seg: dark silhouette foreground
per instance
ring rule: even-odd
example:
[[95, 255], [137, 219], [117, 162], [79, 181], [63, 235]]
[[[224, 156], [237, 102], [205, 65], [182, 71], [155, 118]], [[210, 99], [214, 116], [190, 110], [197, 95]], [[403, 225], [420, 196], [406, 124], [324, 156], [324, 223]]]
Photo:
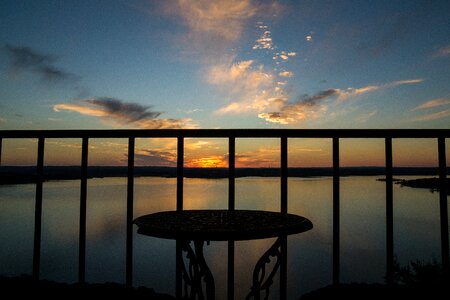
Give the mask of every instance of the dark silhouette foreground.
[[16, 277], [0, 277], [0, 289], [3, 295], [10, 295], [14, 298], [21, 299], [22, 297], [31, 297], [35, 298], [46, 297], [43, 299], [54, 298], [63, 299], [72, 298], [83, 299], [92, 296], [102, 299], [108, 298], [115, 299], [137, 299], [160, 300], [169, 300], [176, 299], [169, 295], [156, 293], [153, 289], [144, 287], [134, 288], [129, 288], [122, 284], [115, 283], [93, 284], [80, 284], [76, 283], [72, 284], [61, 283], [45, 280], [36, 281], [29, 274]]
[[409, 299], [450, 299], [450, 286], [448, 285], [439, 284], [395, 285], [390, 286], [386, 285], [378, 284], [352, 283], [354, 284], [341, 284], [334, 286], [328, 286], [308, 293], [302, 296], [300, 300], [333, 299], [344, 299], [349, 300], [358, 299], [378, 299]]
[[407, 266], [401, 266], [396, 259], [394, 267], [394, 284], [389, 285], [383, 284], [373, 284], [359, 283], [331, 285], [326, 287], [315, 290], [302, 296], [300, 300], [331, 299], [409, 299], [450, 299], [450, 279], [444, 270], [441, 264], [435, 262], [411, 261]]
[[[45, 280], [35, 281], [29, 274], [16, 277], [0, 277], [0, 288], [3, 295], [10, 295], [20, 299], [20, 296], [33, 296], [33, 298], [42, 296], [51, 298], [68, 299], [86, 297], [91, 296], [104, 298], [109, 297], [123, 299], [173, 300], [175, 298], [169, 295], [157, 293], [153, 289], [144, 287], [134, 288], [128, 288], [124, 285], [115, 283], [93, 284], [73, 284], [59, 283]], [[381, 284], [373, 284], [359, 283], [332, 285], [310, 292], [302, 296], [300, 300], [331, 299], [378, 299], [432, 299], [450, 299], [450, 285], [443, 282], [437, 283], [413, 284], [395, 284], [390, 286]]]

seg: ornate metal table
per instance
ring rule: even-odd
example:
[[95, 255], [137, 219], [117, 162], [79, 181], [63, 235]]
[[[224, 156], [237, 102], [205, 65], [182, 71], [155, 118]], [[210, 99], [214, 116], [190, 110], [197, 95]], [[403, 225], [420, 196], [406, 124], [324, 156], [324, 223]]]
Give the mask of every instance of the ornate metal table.
[[[213, 276], [203, 256], [203, 246], [205, 242], [216, 241], [233, 241], [259, 239], [278, 237], [274, 244], [268, 249], [258, 261], [253, 272], [253, 285], [247, 298], [259, 299], [261, 291], [265, 290], [267, 295], [274, 276], [280, 266], [287, 235], [294, 234], [310, 230], [313, 226], [309, 220], [301, 216], [276, 212], [249, 210], [184, 210], [182, 211], [165, 211], [138, 217], [134, 222], [138, 227], [138, 233], [159, 238], [173, 239], [177, 240], [177, 298], [187, 297], [191, 299], [204, 299], [202, 281], [206, 284], [205, 290], [206, 299], [214, 299], [215, 288]], [[266, 272], [265, 265], [270, 261], [270, 257], [275, 257], [276, 261], [271, 272]], [[189, 261], [187, 269], [182, 257], [182, 251], [187, 253], [186, 257]], [[185, 281], [183, 290], [181, 281]], [[193, 241], [194, 248], [190, 247]]]

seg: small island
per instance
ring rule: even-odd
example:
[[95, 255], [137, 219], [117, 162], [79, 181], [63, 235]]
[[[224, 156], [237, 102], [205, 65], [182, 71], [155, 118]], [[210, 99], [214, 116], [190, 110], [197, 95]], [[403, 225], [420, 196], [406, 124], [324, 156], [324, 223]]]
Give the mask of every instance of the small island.
[[[396, 184], [401, 184], [399, 185], [404, 186], [416, 188], [423, 188], [428, 189], [432, 192], [436, 192], [440, 190], [440, 182], [439, 178], [418, 178], [420, 179], [404, 180], [398, 180], [397, 179]], [[450, 178], [446, 178], [445, 182], [446, 194], [450, 196]]]

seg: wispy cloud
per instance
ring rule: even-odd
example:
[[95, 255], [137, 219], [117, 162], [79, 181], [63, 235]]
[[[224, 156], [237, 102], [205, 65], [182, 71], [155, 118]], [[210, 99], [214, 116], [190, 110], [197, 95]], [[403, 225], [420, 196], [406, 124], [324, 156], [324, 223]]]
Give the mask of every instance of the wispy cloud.
[[[446, 106], [450, 105], [450, 99], [446, 98], [439, 98], [437, 99], [429, 100], [414, 108], [410, 111], [420, 111], [434, 108], [439, 107]], [[436, 120], [448, 117], [450, 116], [450, 109], [446, 109], [446, 110], [441, 111], [424, 115], [420, 116], [418, 116], [412, 119], [414, 121], [429, 121]]]
[[437, 98], [439, 99], [435, 99], [427, 101], [420, 105], [412, 109], [412, 111], [420, 110], [423, 109], [427, 109], [440, 106], [449, 105], [450, 105], [450, 99], [444, 98]]
[[152, 166], [175, 166], [177, 159], [177, 154], [176, 150], [168, 149], [144, 149], [140, 148], [135, 150], [135, 161], [136, 165], [147, 166], [145, 165]]
[[253, 68], [254, 60], [242, 61], [237, 63], [231, 62], [224, 64], [212, 66], [207, 77], [210, 84], [214, 84], [236, 100], [216, 111], [220, 114], [229, 113], [244, 113], [248, 112], [261, 111], [273, 105], [277, 105], [281, 101], [285, 101], [284, 91], [280, 89], [275, 77], [271, 72], [265, 69], [262, 64]]
[[10, 57], [10, 64], [13, 70], [17, 72], [30, 72], [36, 74], [44, 81], [50, 82], [66, 80], [72, 80], [77, 79], [77, 76], [67, 72], [53, 65], [57, 59], [49, 55], [40, 53], [37, 51], [29, 47], [19, 46], [13, 46], [8, 44], [3, 47], [4, 52]]
[[416, 84], [421, 83], [425, 80], [420, 78], [419, 79], [415, 79], [403, 80], [396, 81], [383, 85], [383, 86], [387, 88], [391, 87], [395, 87], [400, 85], [411, 84]]
[[343, 100], [348, 98], [350, 97], [354, 97], [366, 94], [370, 92], [378, 91], [403, 85], [416, 84], [422, 83], [424, 79], [412, 79], [410, 80], [406, 80], [394, 81], [386, 84], [380, 85], [371, 85], [358, 88], [348, 88], [345, 90], [338, 90], [339, 92], [339, 100]]
[[215, 143], [210, 141], [201, 140], [197, 140], [191, 141], [193, 140], [187, 140], [185, 144], [186, 151], [187, 150], [196, 150], [203, 149], [208, 148], [206, 149], [211, 149], [215, 147]]
[[363, 114], [359, 115], [356, 119], [357, 122], [364, 123], [368, 121], [368, 120], [378, 114], [378, 110], [373, 110], [373, 111]]
[[[220, 84], [224, 83], [226, 84], [230, 83], [234, 85], [236, 83], [242, 82], [242, 85], [250, 85], [259, 86], [262, 82], [266, 81], [269, 76], [268, 74], [264, 73], [260, 70], [251, 70], [250, 68], [253, 63], [253, 60], [248, 60], [246, 61], [241, 61], [236, 63], [230, 62], [226, 64], [216, 65], [212, 66], [209, 72], [208, 77], [209, 82], [213, 84]], [[254, 81], [253, 83], [244, 81], [245, 77], [251, 77]]]
[[448, 56], [450, 56], [450, 45], [449, 45], [438, 49], [438, 50], [433, 53], [432, 57], [434, 58], [438, 58]]
[[67, 148], [81, 149], [81, 144], [77, 143], [70, 143], [65, 141], [51, 140], [47, 140], [46, 143], [48, 145], [52, 145], [60, 147]]
[[221, 1], [199, 0], [190, 1], [188, 0], [180, 0], [167, 5], [171, 13], [178, 14], [189, 28], [192, 33], [203, 34], [212, 34], [229, 41], [234, 41], [240, 38], [246, 21], [257, 13], [259, 8], [253, 1], [247, 0], [229, 0]]
[[323, 100], [332, 97], [337, 93], [335, 89], [331, 89], [326, 91], [321, 92], [316, 95], [298, 100], [297, 102], [291, 104], [287, 103], [281, 106], [280, 110], [276, 112], [261, 113], [257, 116], [269, 122], [273, 123], [277, 123], [285, 125], [299, 122], [308, 119], [313, 119], [317, 118], [328, 110], [328, 105], [319, 103]]
[[94, 98], [90, 99], [83, 99], [73, 104], [68, 104], [64, 103], [54, 105], [52, 109], [56, 112], [64, 111], [70, 111], [77, 112], [84, 115], [94, 116], [113, 123], [113, 124], [131, 126], [139, 128], [146, 128], [157, 129], [190, 127], [194, 126], [189, 119], [159, 119], [160, 112], [151, 111], [151, 106], [145, 106], [135, 103], [129, 103], [113, 98]]
[[47, 120], [53, 122], [60, 122], [64, 120], [60, 118], [56, 118], [48, 117]]
[[295, 148], [295, 151], [302, 152], [323, 152], [324, 150], [320, 148]]
[[[166, 15], [171, 16], [176, 20], [182, 22], [187, 30], [183, 35], [179, 37], [177, 43], [183, 46], [185, 51], [194, 51], [194, 53], [202, 55], [204, 60], [217, 60], [217, 57], [226, 54], [227, 50], [232, 44], [240, 39], [249, 21], [254, 17], [267, 11], [267, 5], [258, 1], [246, 0], [223, 0], [219, 1], [207, 0], [177, 0], [173, 1], [163, 1], [162, 8]], [[270, 8], [275, 9], [277, 5], [274, 5]]]
[[195, 109], [191, 109], [184, 111], [186, 114], [191, 114], [201, 112], [204, 110], [199, 108], [193, 108]]
[[236, 154], [236, 167], [240, 168], [253, 167], [275, 167], [279, 166], [279, 155], [280, 151], [279, 148], [261, 148], [251, 151], [247, 151]]
[[292, 103], [285, 101], [281, 103], [278, 111], [270, 112], [265, 112], [259, 113], [259, 117], [271, 123], [277, 123], [285, 125], [290, 124], [295, 124], [305, 120], [314, 119], [324, 115], [328, 110], [330, 104], [333, 103], [337, 105], [345, 100], [367, 94], [372, 92], [395, 87], [407, 84], [417, 84], [422, 82], [422, 79], [414, 79], [410, 80], [404, 80], [391, 82], [383, 85], [370, 85], [358, 88], [348, 88], [344, 90], [340, 89], [330, 89], [318, 92], [318, 93], [312, 96], [305, 95], [299, 98], [296, 102]]
[[414, 121], [429, 121], [436, 120], [448, 117], [450, 117], [450, 109], [449, 109], [442, 111], [417, 117], [412, 120]]

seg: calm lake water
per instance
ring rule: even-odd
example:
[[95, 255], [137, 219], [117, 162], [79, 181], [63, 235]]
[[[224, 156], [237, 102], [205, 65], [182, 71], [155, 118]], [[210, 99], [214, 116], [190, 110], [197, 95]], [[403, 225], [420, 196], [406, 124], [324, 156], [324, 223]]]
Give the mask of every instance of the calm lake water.
[[[342, 177], [341, 182], [341, 276], [342, 282], [382, 282], [385, 274], [385, 183], [375, 180], [379, 177]], [[330, 284], [332, 279], [332, 179], [328, 177], [318, 178], [289, 178], [288, 212], [308, 217], [314, 225], [313, 230], [288, 237], [288, 274], [287, 291], [288, 299], [294, 299], [307, 292]], [[126, 204], [126, 178], [106, 178], [88, 180], [86, 276], [88, 282], [125, 282]], [[79, 181], [55, 181], [44, 183], [41, 265], [41, 278], [66, 282], [77, 281], [78, 255]], [[404, 265], [410, 261], [418, 259], [426, 261], [440, 260], [439, 194], [425, 189], [416, 189], [394, 185], [394, 233], [395, 253], [399, 262]], [[0, 275], [31, 274], [32, 264], [35, 185], [0, 186]], [[133, 278], [135, 287], [143, 285], [154, 288], [158, 292], [175, 295], [175, 241], [139, 235], [134, 227], [134, 269]], [[135, 200], [134, 217], [154, 212], [175, 209], [176, 199], [176, 178], [135, 178]], [[279, 178], [248, 177], [236, 179], [236, 209], [248, 209], [278, 211], [280, 206]], [[228, 179], [185, 179], [184, 209], [227, 209]], [[235, 243], [235, 297], [242, 300], [250, 290], [253, 269], [260, 256], [275, 242], [274, 238], [251, 241], [240, 241]], [[212, 242], [204, 248], [206, 260], [214, 276], [217, 299], [226, 299], [227, 260], [227, 242]], [[276, 300], [278, 285], [277, 276], [271, 292]]]

